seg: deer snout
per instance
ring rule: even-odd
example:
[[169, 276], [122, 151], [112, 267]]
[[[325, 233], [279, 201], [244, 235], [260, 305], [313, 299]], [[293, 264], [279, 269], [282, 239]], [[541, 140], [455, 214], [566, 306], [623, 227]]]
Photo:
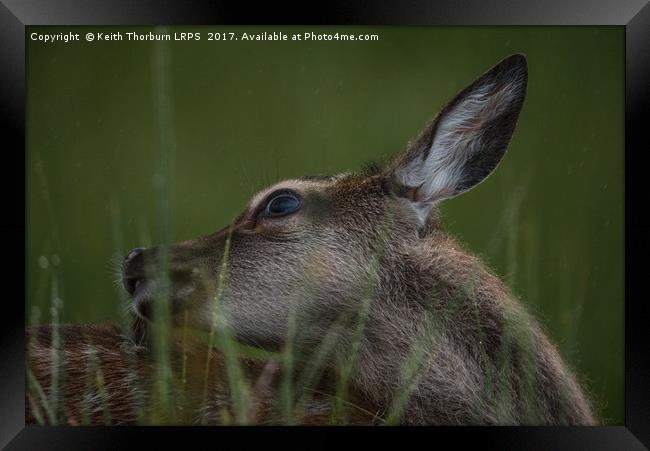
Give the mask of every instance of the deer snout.
[[136, 248], [129, 251], [123, 260], [122, 269], [122, 280], [125, 290], [132, 296], [133, 296], [137, 288], [145, 278], [144, 264], [144, 260], [143, 256], [144, 250], [143, 248]]

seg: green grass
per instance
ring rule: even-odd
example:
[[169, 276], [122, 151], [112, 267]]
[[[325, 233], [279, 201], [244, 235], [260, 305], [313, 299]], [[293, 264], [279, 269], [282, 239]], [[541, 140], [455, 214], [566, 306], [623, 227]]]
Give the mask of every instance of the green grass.
[[[351, 409], [363, 409], [350, 399], [350, 388], [356, 370], [374, 290], [377, 271], [383, 255], [385, 234], [381, 234], [369, 269], [366, 289], [358, 303], [358, 311], [341, 315], [314, 349], [306, 350], [298, 346], [301, 298], [292, 299], [285, 343], [281, 351], [274, 352], [238, 343], [221, 308], [221, 300], [228, 283], [229, 239], [226, 244], [215, 289], [212, 327], [207, 335], [188, 330], [184, 311], [181, 345], [181, 366], [179, 371], [172, 365], [173, 329], [170, 313], [169, 247], [173, 238], [175, 153], [174, 143], [173, 66], [168, 43], [156, 43], [151, 54], [152, 110], [155, 117], [156, 165], [151, 183], [156, 209], [154, 227], [148, 224], [146, 218], [135, 220], [139, 242], [146, 246], [156, 243], [161, 249], [155, 315], [157, 319], [151, 327], [152, 348], [155, 367], [152, 381], [141, 380], [132, 359], [130, 373], [138, 386], [133, 388], [134, 395], [146, 391], [135, 403], [139, 424], [175, 423], [189, 419], [199, 424], [215, 424], [215, 412], [204, 411], [198, 418], [181, 410], [191, 407], [187, 392], [189, 341], [198, 341], [218, 350], [224, 358], [228, 405], [217, 413], [221, 424], [251, 424], [254, 420], [256, 380], [248, 380], [242, 364], [243, 359], [280, 363], [281, 378], [273, 405], [278, 409], [276, 423], [297, 425], [304, 417], [310, 398], [324, 394], [331, 404], [330, 424], [347, 424]], [[524, 184], [507, 198], [500, 221], [486, 247], [486, 261], [503, 261], [504, 279], [512, 286], [524, 286], [528, 306], [536, 312], [539, 307], [542, 232], [534, 220], [522, 216], [529, 193], [529, 185]], [[65, 391], [65, 365], [60, 352], [62, 345], [58, 333], [64, 297], [60, 284], [65, 266], [46, 260], [35, 282], [35, 299], [49, 299], [49, 322], [52, 326], [52, 346], [49, 358], [51, 378], [45, 388], [36, 378], [32, 370], [32, 355], [27, 355], [28, 402], [38, 423], [59, 424], [65, 422], [62, 395]], [[422, 374], [432, 342], [462, 305], [463, 290], [473, 290], [471, 277], [443, 318], [429, 317], [412, 344], [401, 372], [401, 385], [395, 389], [392, 403], [385, 412], [365, 412], [380, 424], [397, 424]], [[100, 409], [104, 424], [112, 424], [114, 416], [109, 403], [111, 395], [105, 376], [95, 349], [90, 348], [81, 423], [90, 424], [94, 409]], [[501, 366], [508, 367], [509, 347], [514, 342], [524, 345], [524, 404], [531, 423], [536, 420], [535, 406], [527, 404], [537, 381], [529, 330], [521, 326], [521, 317], [513, 313], [499, 357]], [[578, 354], [578, 330], [584, 319], [590, 273], [586, 270], [579, 274], [578, 280], [563, 279], [563, 299], [573, 297], [568, 318], [561, 326], [566, 348]], [[40, 248], [44, 257], [62, 249], [56, 214], [43, 160], [36, 152], [34, 170], [45, 207], [43, 213], [51, 225], [50, 234]], [[496, 405], [499, 419], [505, 423], [511, 420], [512, 391], [505, 374], [495, 374], [484, 353], [483, 364], [488, 374], [487, 391]], [[118, 264], [127, 248], [123, 235], [126, 224], [120, 209], [119, 195], [113, 192], [108, 200], [114, 264]], [[202, 405], [210, 404], [212, 389], [224, 385], [210, 370], [212, 354], [207, 352], [203, 376]], [[124, 333], [131, 334], [134, 316], [127, 314], [131, 302], [120, 288], [115, 302]], [[338, 362], [335, 393], [321, 393], [317, 385], [334, 360]], [[30, 324], [42, 323], [38, 309], [33, 309]], [[475, 305], [477, 328], [480, 332], [480, 309]], [[307, 273], [305, 293], [310, 293], [310, 279]]]
[[[323, 395], [316, 386], [337, 351], [339, 366], [335, 392], [328, 395], [332, 406], [329, 424], [348, 424], [350, 409], [364, 409], [349, 400], [350, 384], [355, 372], [378, 270], [383, 254], [385, 233], [381, 233], [369, 271], [366, 288], [354, 315], [342, 315], [323, 337], [319, 345], [309, 352], [295, 348], [296, 332], [300, 299], [295, 300], [289, 313], [286, 344], [279, 353], [237, 343], [226, 318], [220, 310], [221, 299], [228, 283], [228, 264], [230, 239], [227, 239], [214, 292], [214, 315], [211, 329], [207, 334], [188, 330], [185, 311], [182, 332], [182, 353], [180, 375], [174, 373], [170, 357], [174, 333], [169, 316], [159, 315], [152, 326], [153, 345], [156, 367], [152, 383], [144, 385], [152, 391], [147, 397], [149, 404], [142, 409], [150, 414], [147, 419], [138, 414], [141, 424], [174, 424], [188, 419], [179, 411], [188, 406], [185, 396], [187, 373], [188, 341], [201, 342], [220, 351], [225, 363], [229, 401], [219, 414], [221, 424], [252, 424], [255, 400], [252, 395], [256, 381], [246, 379], [241, 364], [241, 358], [280, 362], [282, 377], [274, 404], [279, 407], [279, 414], [274, 421], [280, 424], [299, 424], [305, 414], [305, 408], [313, 395]], [[450, 301], [445, 311], [429, 313], [405, 360], [400, 379], [401, 385], [395, 389], [392, 405], [384, 412], [364, 412], [380, 424], [398, 424], [411, 395], [417, 385], [430, 356], [432, 343], [463, 305], [463, 299], [472, 298], [474, 275], [457, 292], [457, 298]], [[65, 420], [61, 414], [60, 397], [63, 365], [59, 357], [60, 344], [57, 334], [59, 311], [63, 306], [57, 292], [57, 278], [52, 276], [50, 324], [52, 324], [51, 375], [47, 395], [28, 368], [29, 401], [37, 421], [56, 424]], [[95, 351], [91, 349], [87, 371], [82, 420], [82, 424], [88, 424], [92, 417], [92, 409], [100, 408], [104, 424], [111, 424], [112, 419], [103, 372]], [[507, 424], [511, 421], [510, 398], [511, 389], [503, 375], [493, 374], [487, 356], [483, 355], [484, 368], [488, 373], [487, 393], [497, 393], [491, 401], [501, 405], [499, 420]], [[531, 335], [521, 324], [520, 314], [514, 314], [510, 326], [506, 328], [501, 363], [506, 367], [511, 342], [528, 343]], [[224, 381], [215, 380], [210, 368], [212, 354], [207, 352], [204, 370], [202, 404], [207, 405], [214, 401], [208, 398], [212, 388], [222, 386]], [[534, 390], [536, 372], [533, 361], [534, 348], [524, 353], [527, 390]], [[214, 424], [215, 414], [204, 411], [199, 424]], [[480, 309], [474, 304], [477, 328], [480, 334]], [[532, 405], [528, 405], [530, 421], [534, 423], [537, 419]], [[344, 340], [346, 352], [340, 353], [341, 337], [347, 335], [350, 339]], [[169, 291], [164, 291], [166, 298], [161, 304], [168, 305]], [[131, 326], [129, 319], [125, 316], [124, 329]], [[41, 322], [35, 312], [31, 323]], [[433, 292], [431, 305], [435, 305], [437, 295]]]
[[[366, 412], [349, 398], [350, 385], [356, 370], [389, 228], [393, 221], [392, 212], [388, 212], [384, 226], [378, 235], [375, 251], [367, 271], [365, 288], [356, 312], [342, 314], [315, 348], [307, 351], [296, 347], [301, 302], [307, 301], [298, 297], [291, 302], [284, 346], [279, 353], [238, 343], [220, 305], [229, 281], [228, 270], [230, 236], [226, 239], [217, 279], [214, 283], [204, 274], [205, 282], [213, 285], [213, 322], [208, 334], [190, 330], [187, 325], [188, 314], [185, 310], [181, 337], [181, 366], [179, 375], [172, 365], [172, 338], [175, 334], [170, 315], [169, 253], [171, 212], [165, 198], [170, 194], [169, 149], [161, 144], [161, 176], [156, 179], [159, 197], [161, 257], [157, 278], [156, 321], [151, 325], [152, 347], [155, 365], [152, 382], [139, 380], [134, 360], [130, 360], [132, 378], [150, 392], [134, 402], [139, 424], [175, 424], [190, 421], [206, 425], [215, 423], [216, 415], [220, 424], [253, 424], [257, 401], [253, 395], [257, 381], [248, 379], [242, 367], [242, 358], [280, 363], [281, 379], [272, 404], [278, 411], [272, 422], [287, 425], [300, 424], [306, 414], [306, 407], [313, 396], [325, 396], [331, 404], [330, 424], [348, 424], [350, 410], [358, 409], [379, 424], [392, 425], [399, 423], [411, 396], [430, 361], [432, 344], [463, 306], [465, 299], [471, 299], [474, 291], [474, 273], [472, 273], [441, 312], [429, 312], [404, 361], [399, 386], [395, 389], [392, 403], [385, 412]], [[218, 350], [224, 361], [228, 400], [217, 413], [204, 409], [200, 418], [182, 410], [195, 408], [187, 398], [187, 366], [189, 342], [206, 344], [210, 349]], [[63, 307], [58, 286], [60, 268], [50, 267], [51, 279], [50, 286], [52, 338], [50, 379], [47, 392], [36, 379], [28, 366], [28, 400], [37, 422], [55, 424], [65, 421], [61, 404], [62, 383], [65, 379], [65, 364], [60, 357], [61, 343], [57, 334], [60, 312]], [[522, 345], [524, 397], [522, 402], [526, 410], [526, 421], [535, 424], [539, 419], [531, 402], [536, 381], [535, 351], [525, 319], [518, 313], [510, 312], [497, 368], [507, 368], [511, 343]], [[113, 423], [109, 400], [111, 395], [105, 383], [104, 373], [95, 350], [91, 348], [89, 354], [81, 424], [90, 424], [95, 409], [100, 409], [104, 424]], [[512, 403], [508, 374], [497, 374], [481, 346], [483, 367], [487, 374], [486, 396], [496, 405], [499, 422], [510, 424], [513, 420], [511, 409]], [[201, 406], [214, 405], [214, 389], [224, 385], [211, 370], [212, 353], [206, 353]], [[497, 238], [488, 247], [494, 252], [505, 250], [509, 260], [510, 277], [515, 278], [518, 272], [517, 253], [512, 239]], [[518, 208], [523, 198], [522, 193], [512, 197], [504, 215], [504, 226], [508, 231], [516, 229]], [[124, 252], [120, 233], [121, 227], [118, 202], [111, 202], [116, 256]], [[337, 378], [334, 393], [319, 392], [318, 383], [333, 362], [338, 362], [334, 372]], [[315, 280], [307, 273], [301, 293], [309, 298]], [[573, 321], [577, 324], [583, 311], [584, 293], [575, 306]], [[129, 332], [133, 324], [132, 314], [121, 314], [122, 329]], [[480, 308], [473, 304], [477, 328], [481, 340]], [[129, 300], [121, 293], [118, 298], [123, 313]], [[41, 322], [38, 309], [33, 309], [31, 324]], [[436, 305], [438, 293], [431, 293], [431, 306]]]

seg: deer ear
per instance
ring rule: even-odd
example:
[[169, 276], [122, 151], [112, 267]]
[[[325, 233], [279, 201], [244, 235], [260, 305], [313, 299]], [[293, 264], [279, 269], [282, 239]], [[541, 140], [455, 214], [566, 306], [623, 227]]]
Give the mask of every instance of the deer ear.
[[452, 100], [395, 161], [390, 168], [394, 182], [401, 187], [399, 191], [411, 199], [422, 217], [426, 218], [431, 207], [437, 201], [454, 196], [467, 190], [481, 182], [493, 171], [504, 154], [514, 129], [525, 96], [527, 80], [527, 65], [525, 56], [517, 54], [504, 59], [462, 91]]

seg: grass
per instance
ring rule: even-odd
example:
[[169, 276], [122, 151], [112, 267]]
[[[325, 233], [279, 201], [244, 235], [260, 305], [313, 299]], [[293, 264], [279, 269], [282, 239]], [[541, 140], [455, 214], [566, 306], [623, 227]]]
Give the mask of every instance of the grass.
[[[392, 403], [385, 412], [368, 412], [349, 398], [349, 391], [363, 343], [366, 323], [376, 284], [377, 273], [383, 255], [385, 236], [382, 232], [368, 270], [366, 287], [355, 314], [342, 315], [323, 336], [319, 344], [308, 352], [295, 348], [296, 332], [300, 318], [299, 311], [300, 299], [295, 299], [290, 310], [285, 345], [279, 353], [241, 344], [234, 339], [233, 332], [221, 308], [222, 296], [228, 284], [228, 266], [230, 239], [226, 240], [215, 289], [212, 327], [206, 337], [187, 328], [188, 312], [183, 312], [180, 375], [172, 366], [172, 344], [170, 339], [174, 334], [168, 307], [170, 281], [162, 270], [157, 277], [167, 278], [157, 300], [165, 307], [152, 326], [153, 349], [156, 363], [153, 381], [148, 386], [152, 392], [144, 396], [149, 403], [141, 409], [150, 416], [144, 418], [142, 412], [137, 415], [141, 424], [175, 424], [192, 418], [181, 410], [189, 406], [187, 392], [189, 342], [202, 342], [219, 351], [224, 360], [229, 402], [217, 414], [206, 409], [199, 420], [199, 424], [252, 424], [255, 420], [255, 380], [249, 380], [242, 367], [242, 359], [280, 363], [282, 375], [274, 404], [280, 409], [274, 422], [287, 425], [298, 424], [304, 419], [308, 405], [315, 396], [324, 396], [331, 405], [330, 424], [348, 424], [350, 411], [362, 412], [380, 424], [398, 424], [431, 356], [430, 349], [440, 330], [457, 314], [463, 299], [472, 298], [473, 276], [468, 278], [467, 285], [457, 292], [458, 297], [446, 312], [431, 312], [429, 319], [413, 342], [401, 372], [400, 385], [395, 391]], [[57, 324], [62, 303], [59, 297], [56, 269], [52, 268], [50, 321], [52, 328], [51, 369], [48, 390], [44, 389], [28, 367], [28, 401], [37, 422], [55, 424], [65, 421], [60, 404], [62, 372], [66, 368], [61, 359]], [[89, 356], [81, 424], [90, 424], [94, 409], [100, 409], [104, 424], [111, 424], [110, 394], [95, 350]], [[508, 424], [511, 420], [512, 389], [505, 374], [496, 374], [484, 352], [481, 357], [488, 376], [486, 392], [495, 394], [490, 401], [496, 404], [500, 421]], [[508, 327], [499, 358], [505, 368], [510, 357], [509, 347], [512, 343], [531, 344], [529, 331], [521, 327], [521, 315], [513, 313], [512, 324]], [[223, 383], [211, 369], [213, 353], [206, 353], [203, 381], [202, 406], [212, 405], [215, 387], [222, 387]], [[524, 348], [524, 392], [529, 392], [525, 399], [533, 399], [536, 371], [533, 348]], [[318, 389], [318, 383], [335, 355], [340, 363], [335, 390], [328, 394]], [[538, 420], [533, 405], [524, 403], [530, 423]], [[480, 309], [474, 305], [477, 328], [480, 334]], [[128, 316], [123, 316], [125, 330], [132, 326]], [[31, 318], [32, 325], [41, 321], [35, 312]], [[581, 312], [581, 304], [577, 305], [576, 313]], [[340, 341], [347, 332], [348, 340]], [[346, 352], [341, 352], [343, 342]]]
[[54, 273], [51, 284], [52, 290], [51, 294], [52, 304], [50, 310], [51, 319], [52, 341], [50, 360], [50, 370], [51, 378], [50, 382], [49, 403], [55, 421], [58, 421], [60, 414], [59, 404], [60, 390], [60, 365], [59, 352], [61, 345], [58, 329], [59, 323], [59, 312], [62, 307], [62, 303], [59, 297], [58, 288], [58, 279]]
[[[242, 363], [245, 359], [266, 362], [278, 362], [281, 369], [279, 389], [271, 403], [277, 410], [274, 422], [288, 425], [299, 424], [307, 414], [308, 406], [315, 396], [322, 396], [331, 407], [329, 424], [348, 424], [351, 411], [363, 412], [376, 423], [389, 425], [398, 424], [431, 356], [430, 351], [438, 335], [459, 310], [473, 288], [472, 277], [442, 319], [431, 313], [412, 343], [401, 370], [400, 383], [395, 389], [392, 403], [385, 412], [369, 412], [350, 399], [350, 390], [363, 348], [367, 323], [388, 231], [392, 223], [392, 212], [385, 216], [387, 220], [378, 238], [367, 274], [367, 281], [356, 312], [342, 314], [312, 350], [298, 349], [297, 337], [300, 321], [300, 298], [293, 299], [287, 321], [287, 335], [282, 351], [274, 352], [238, 343], [222, 307], [223, 294], [228, 284], [228, 263], [231, 239], [226, 240], [214, 293], [212, 323], [207, 337], [188, 329], [188, 311], [183, 312], [180, 375], [173, 365], [173, 344], [171, 338], [175, 336], [170, 309], [169, 249], [172, 241], [172, 204], [174, 163], [173, 126], [170, 85], [170, 55], [165, 41], [156, 44], [152, 60], [153, 88], [157, 121], [158, 163], [153, 182], [157, 205], [157, 234], [152, 234], [143, 222], [138, 222], [143, 243], [150, 242], [153, 235], [160, 248], [155, 309], [156, 320], [151, 326], [151, 345], [155, 364], [152, 381], [142, 380], [133, 357], [126, 363], [134, 385], [131, 389], [135, 397], [136, 418], [139, 424], [173, 424], [189, 420], [201, 424], [252, 424], [259, 401], [254, 395], [261, 380], [249, 380]], [[67, 421], [61, 401], [66, 362], [61, 359], [62, 345], [58, 332], [60, 312], [63, 307], [59, 290], [59, 267], [43, 268], [51, 273], [50, 318], [52, 334], [49, 379], [46, 390], [35, 376], [31, 368], [33, 355], [27, 355], [28, 401], [37, 423], [61, 424]], [[522, 327], [518, 313], [512, 313], [499, 356], [500, 366], [508, 368], [509, 348], [514, 342], [522, 345], [524, 398], [527, 419], [534, 423], [537, 419], [533, 405], [526, 401], [533, 399], [537, 373], [534, 358], [535, 352], [529, 331]], [[106, 383], [105, 372], [96, 349], [90, 347], [81, 412], [81, 425], [93, 422], [93, 413], [99, 410], [105, 424], [113, 423], [114, 414], [111, 410], [111, 387]], [[190, 343], [198, 341], [219, 352], [224, 362], [228, 401], [214, 413], [205, 406], [213, 406], [223, 384], [218, 372], [213, 371], [214, 354], [207, 351], [203, 371], [200, 416], [182, 411], [191, 407], [188, 383]], [[523, 189], [511, 197], [498, 230], [487, 247], [489, 256], [505, 251], [507, 264], [506, 278], [514, 285], [520, 272], [517, 250], [519, 214], [527, 190]], [[488, 375], [486, 390], [501, 422], [507, 423], [512, 420], [512, 389], [505, 374], [497, 374], [481, 345], [482, 364]], [[114, 195], [109, 203], [116, 260], [125, 253], [119, 202]], [[338, 362], [335, 391], [331, 393], [321, 391], [318, 384], [333, 360]], [[582, 314], [588, 273], [581, 286], [582, 292], [572, 320], [577, 324]], [[133, 315], [121, 314], [122, 329], [129, 335], [133, 329]], [[530, 292], [539, 293], [538, 280], [534, 271], [527, 275]], [[37, 170], [44, 192], [49, 192], [42, 163], [37, 162]], [[122, 313], [130, 307], [129, 299], [120, 291], [119, 305]], [[481, 333], [481, 313], [478, 305], [474, 305], [477, 332]], [[311, 294], [310, 277], [307, 273], [304, 293]], [[54, 214], [49, 198], [44, 196], [53, 224]], [[34, 312], [30, 322], [37, 325], [41, 319]], [[54, 247], [61, 247], [53, 227]]]
[[[300, 313], [301, 297], [293, 299], [287, 320], [287, 336], [281, 352], [274, 352], [237, 342], [227, 318], [221, 308], [223, 294], [229, 283], [228, 266], [231, 239], [227, 238], [214, 290], [212, 325], [207, 335], [188, 329], [188, 311], [183, 312], [180, 373], [172, 364], [174, 328], [170, 316], [169, 248], [171, 240], [171, 213], [169, 206], [170, 175], [164, 174], [157, 179], [159, 202], [160, 235], [161, 249], [158, 282], [156, 320], [151, 326], [152, 348], [155, 364], [153, 379], [148, 384], [137, 371], [135, 359], [129, 360], [129, 370], [134, 382], [133, 393], [141, 396], [134, 403], [139, 424], [175, 424], [188, 421], [203, 424], [254, 424], [259, 401], [254, 395], [260, 380], [249, 380], [242, 366], [243, 359], [280, 363], [281, 379], [272, 404], [278, 409], [271, 421], [287, 425], [300, 424], [308, 413], [308, 406], [315, 396], [322, 396], [330, 406], [331, 412], [327, 421], [331, 424], [349, 424], [351, 411], [361, 412], [378, 424], [398, 424], [431, 358], [432, 344], [474, 292], [474, 277], [472, 273], [445, 311], [429, 313], [404, 360], [399, 383], [395, 390], [392, 403], [384, 412], [369, 412], [350, 399], [350, 387], [357, 367], [388, 231], [392, 222], [392, 212], [386, 215], [387, 220], [379, 235], [367, 273], [365, 287], [356, 312], [344, 312], [324, 335], [318, 345], [307, 351], [296, 347], [298, 325], [301, 321]], [[485, 390], [488, 402], [494, 404], [499, 422], [509, 425], [513, 420], [510, 374], [497, 372], [499, 368], [508, 368], [513, 342], [521, 346], [523, 397], [526, 421], [533, 423], [540, 421], [533, 404], [537, 373], [534, 345], [520, 313], [512, 311], [506, 314], [507, 326], [495, 369], [481, 345], [481, 361], [487, 376]], [[50, 323], [52, 327], [49, 386], [45, 390], [28, 366], [28, 401], [37, 423], [56, 424], [66, 421], [60, 402], [65, 365], [61, 360], [58, 327], [60, 311], [63, 305], [58, 290], [59, 268], [51, 267]], [[223, 386], [222, 374], [212, 371], [214, 353], [207, 352], [203, 369], [202, 412], [199, 418], [184, 409], [193, 409], [188, 392], [188, 357], [191, 343], [200, 342], [218, 351], [224, 363], [228, 400], [215, 412], [210, 409]], [[81, 408], [81, 424], [94, 423], [93, 412], [100, 411], [104, 424], [112, 424], [110, 387], [105, 384], [104, 370], [95, 350], [90, 348], [86, 377], [86, 387]], [[335, 391], [328, 393], [319, 390], [318, 385], [333, 359], [338, 362]], [[116, 256], [125, 252], [121, 242], [119, 204], [111, 201], [111, 208]], [[509, 228], [515, 227], [522, 196], [514, 196], [505, 216]], [[518, 254], [511, 239], [502, 240], [499, 249], [505, 249], [510, 259], [516, 259]], [[307, 274], [301, 295], [310, 297], [315, 281]], [[472, 304], [477, 330], [481, 341], [481, 313], [478, 305]], [[123, 331], [132, 330], [132, 315], [121, 315]], [[161, 171], [169, 171], [170, 155], [161, 155]], [[581, 316], [585, 291], [576, 306], [574, 322]], [[40, 323], [38, 310], [33, 311], [31, 324]], [[517, 263], [509, 263], [512, 278], [517, 274]], [[121, 293], [120, 304], [127, 305], [128, 299]], [[437, 293], [432, 293], [432, 305], [436, 305]]]
[[[224, 249], [213, 304], [213, 316], [210, 329], [208, 345], [211, 350], [215, 345], [215, 338], [218, 337], [221, 344], [221, 349], [225, 358], [227, 377], [235, 414], [235, 421], [240, 424], [248, 424], [248, 406], [249, 390], [243, 376], [229, 324], [221, 308], [221, 302], [228, 278], [227, 267], [230, 245], [230, 237], [227, 237]], [[212, 354], [209, 351], [206, 355], [206, 361], [204, 377], [203, 398], [204, 404], [208, 403], [207, 396], [210, 384], [209, 373]], [[207, 423], [207, 414], [202, 418], [202, 425]]]
[[158, 208], [159, 236], [158, 273], [156, 279], [156, 292], [153, 312], [157, 320], [151, 326], [153, 342], [152, 346], [156, 356], [157, 370], [155, 383], [157, 399], [160, 409], [152, 409], [152, 424], [160, 420], [173, 422], [175, 414], [173, 397], [170, 346], [169, 340], [171, 327], [171, 283], [169, 278], [170, 260], [169, 250], [172, 240], [171, 220], [172, 214], [171, 210], [173, 186], [173, 152], [171, 144], [173, 133], [173, 122], [171, 117], [170, 66], [170, 51], [164, 43], [158, 43], [154, 48], [152, 62], [153, 84], [155, 104], [153, 109], [156, 113], [159, 151], [158, 160], [159, 167], [154, 176], [154, 185]]
[[370, 263], [366, 283], [357, 314], [357, 320], [354, 328], [349, 351], [345, 356], [340, 370], [335, 399], [334, 406], [330, 420], [331, 424], [344, 424], [348, 421], [344, 406], [347, 400], [350, 382], [354, 372], [361, 346], [372, 300], [374, 296], [379, 275], [379, 269], [384, 253], [389, 231], [394, 221], [394, 211], [390, 208], [384, 218], [384, 222], [381, 226], [379, 235], [374, 246], [374, 251]]

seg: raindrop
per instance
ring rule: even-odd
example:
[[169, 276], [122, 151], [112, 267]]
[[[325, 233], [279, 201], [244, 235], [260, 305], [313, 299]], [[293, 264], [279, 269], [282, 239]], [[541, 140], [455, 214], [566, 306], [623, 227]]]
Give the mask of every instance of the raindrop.
[[61, 309], [63, 306], [63, 302], [61, 298], [56, 297], [56, 298], [53, 299], [52, 303], [55, 309]]
[[51, 261], [54, 266], [59, 266], [60, 262], [60, 258], [59, 258], [58, 254], [55, 254], [51, 256]]
[[47, 269], [49, 265], [49, 263], [48, 259], [44, 256], [40, 256], [38, 259], [38, 264], [41, 269]]

